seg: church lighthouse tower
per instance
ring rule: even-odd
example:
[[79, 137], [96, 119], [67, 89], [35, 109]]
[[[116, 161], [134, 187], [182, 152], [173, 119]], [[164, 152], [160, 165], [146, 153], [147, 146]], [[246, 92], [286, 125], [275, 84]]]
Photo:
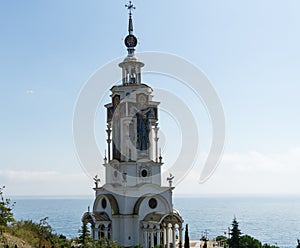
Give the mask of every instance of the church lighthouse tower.
[[93, 240], [115, 241], [119, 245], [126, 247], [132, 247], [139, 244], [146, 248], [150, 248], [161, 245], [168, 248], [182, 243], [182, 226], [183, 220], [177, 211], [173, 209], [172, 198], [172, 177], [169, 178], [170, 186], [161, 186], [161, 175], [162, 159], [158, 152], [158, 108], [159, 102], [153, 101], [152, 88], [141, 82], [141, 70], [144, 65], [135, 55], [135, 48], [137, 44], [137, 40], [133, 33], [132, 11], [134, 7], [130, 1], [126, 6], [129, 11], [129, 17], [128, 34], [125, 39], [125, 43], [128, 53], [124, 60], [119, 65], [122, 71], [121, 85], [116, 85], [111, 88], [111, 102], [105, 105], [107, 112], [107, 147], [108, 155], [104, 158], [105, 176], [105, 184], [100, 187], [96, 180], [95, 199], [92, 212], [88, 211], [83, 216], [81, 221], [91, 223]]

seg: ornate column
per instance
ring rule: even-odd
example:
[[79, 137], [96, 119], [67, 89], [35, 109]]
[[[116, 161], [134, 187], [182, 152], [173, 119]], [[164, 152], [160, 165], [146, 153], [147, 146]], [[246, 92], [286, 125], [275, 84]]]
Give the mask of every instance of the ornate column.
[[170, 229], [169, 224], [167, 224], [166, 229], [166, 247], [169, 248], [170, 248], [170, 244], [169, 239]]
[[153, 248], [154, 246], [154, 231], [152, 228], [150, 231], [150, 247]]
[[111, 160], [111, 140], [112, 142], [111, 137], [111, 132], [112, 132], [111, 128], [111, 124], [109, 124], [111, 123], [107, 124], [107, 131], [106, 129], [107, 134], [107, 138], [108, 152], [108, 162], [112, 161]]
[[139, 77], [138, 75], [139, 80], [139, 84], [141, 84], [142, 80], [141, 82], [141, 70], [139, 66], [139, 73], [138, 71]]
[[179, 248], [182, 248], [183, 241], [182, 237], [183, 231], [183, 229], [180, 225], [179, 230]]
[[172, 227], [172, 239], [173, 247], [175, 248], [176, 246], [176, 227], [174, 224]]
[[163, 244], [165, 248], [166, 242], [166, 227], [163, 227]]
[[156, 225], [156, 229], [157, 241], [157, 246], [159, 246], [161, 242], [161, 236], [160, 238], [161, 234], [161, 230], [159, 225]]
[[92, 236], [93, 240], [97, 240], [100, 238], [98, 236], [99, 228], [93, 228], [92, 231]]
[[158, 132], [159, 128], [158, 127], [158, 123], [155, 123], [155, 125], [153, 129], [154, 131], [154, 142], [155, 156], [154, 154], [155, 158], [154, 161], [157, 162], [158, 162], [158, 140], [159, 140], [158, 136]]
[[132, 69], [133, 73], [132, 74], [134, 75], [135, 83], [136, 85], [138, 80], [137, 75], [137, 65], [136, 63]]
[[122, 80], [123, 84], [126, 84], [126, 71], [123, 67], [122, 72]]
[[124, 70], [125, 71], [124, 75], [125, 73], [124, 77], [124, 81], [126, 85], [129, 83], [128, 78], [128, 71], [125, 67]]
[[145, 224], [143, 227], [143, 244], [144, 244], [143, 246], [144, 248], [148, 248], [148, 237], [147, 228], [146, 230], [147, 226]]
[[128, 67], [128, 73], [129, 79], [128, 77], [128, 82], [129, 84], [133, 83], [131, 82], [132, 68], [130, 64]]
[[153, 141], [152, 143], [153, 135], [153, 126], [150, 120], [149, 122], [149, 126], [150, 128], [148, 136], [149, 134], [149, 145], [147, 149], [147, 153], [148, 157], [150, 160], [155, 158], [152, 157], [154, 157], [153, 152]]
[[154, 246], [154, 227], [152, 223], [150, 226], [149, 224], [149, 228], [150, 240], [150, 248], [153, 248]]
[[108, 226], [109, 225], [105, 224], [104, 229], [104, 237], [107, 238], [108, 238], [108, 234], [107, 229], [108, 231]]
[[124, 118], [123, 121], [122, 126], [121, 145], [121, 155], [125, 161], [129, 161], [131, 158], [129, 156], [129, 152], [131, 147], [130, 145], [129, 128], [131, 120], [130, 118]]

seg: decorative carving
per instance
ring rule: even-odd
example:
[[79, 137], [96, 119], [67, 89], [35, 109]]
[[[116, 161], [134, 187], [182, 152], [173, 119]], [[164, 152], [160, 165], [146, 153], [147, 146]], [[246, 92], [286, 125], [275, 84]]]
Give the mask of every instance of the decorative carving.
[[120, 171], [119, 164], [115, 162], [116, 163], [114, 163], [110, 166], [112, 166], [112, 177], [114, 181], [117, 181], [119, 178]]
[[172, 188], [172, 185], [174, 177], [170, 172], [169, 177], [167, 177], [167, 181], [169, 182], [169, 187]]
[[93, 178], [95, 185], [96, 190], [99, 186], [99, 182], [100, 184], [101, 180], [99, 177], [98, 179], [98, 175], [94, 175], [96, 176]]

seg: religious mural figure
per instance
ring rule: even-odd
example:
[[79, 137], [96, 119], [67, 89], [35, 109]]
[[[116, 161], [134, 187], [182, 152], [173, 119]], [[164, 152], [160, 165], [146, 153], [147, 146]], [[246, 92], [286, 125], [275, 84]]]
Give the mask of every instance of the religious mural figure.
[[149, 123], [149, 114], [150, 110], [148, 107], [148, 96], [142, 93], [141, 94], [137, 94], [136, 98], [137, 104], [137, 109], [138, 111], [136, 115], [137, 123], [137, 146], [136, 148], [141, 151], [147, 151], [149, 147], [149, 134], [150, 130]]
[[138, 112], [137, 115], [137, 149], [141, 151], [145, 151], [148, 150], [149, 142], [149, 131], [150, 133], [149, 121], [148, 114], [149, 116], [150, 109], [146, 109], [148, 110], [143, 110]]
[[119, 160], [120, 160], [121, 155], [119, 150], [120, 148], [120, 111], [118, 107], [118, 106], [120, 102], [120, 97], [119, 95], [115, 95], [113, 99], [113, 110], [114, 108], [113, 121], [113, 158]]

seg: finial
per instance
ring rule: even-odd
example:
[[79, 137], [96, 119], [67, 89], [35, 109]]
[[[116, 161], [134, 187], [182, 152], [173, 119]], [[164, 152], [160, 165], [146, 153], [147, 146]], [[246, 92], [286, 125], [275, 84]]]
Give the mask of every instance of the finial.
[[167, 177], [167, 181], [169, 182], [169, 187], [172, 188], [172, 185], [174, 177], [171, 173], [169, 173], [169, 177]]
[[88, 212], [90, 212], [90, 206], [88, 206]]
[[107, 163], [106, 150], [105, 148], [105, 155], [104, 160], [104, 164], [108, 164]]
[[159, 155], [160, 153], [159, 158], [159, 163], [162, 163], [162, 159], [161, 148], [160, 149]]
[[93, 179], [95, 184], [95, 188], [98, 189], [99, 185], [99, 184], [101, 181], [100, 177], [99, 179], [97, 174], [96, 176], [95, 174], [95, 177]]

